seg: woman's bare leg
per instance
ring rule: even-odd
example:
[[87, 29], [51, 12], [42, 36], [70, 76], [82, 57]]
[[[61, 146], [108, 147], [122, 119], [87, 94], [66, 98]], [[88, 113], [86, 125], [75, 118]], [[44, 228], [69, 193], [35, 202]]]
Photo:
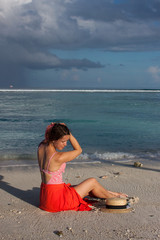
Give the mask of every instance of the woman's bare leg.
[[95, 178], [90, 178], [88, 179], [87, 179], [78, 185], [74, 187], [78, 194], [83, 198], [88, 195], [90, 194], [95, 197], [100, 198], [105, 198], [122, 197], [127, 197], [127, 195], [125, 194], [113, 192], [109, 191], [106, 189], [99, 183], [97, 181]]

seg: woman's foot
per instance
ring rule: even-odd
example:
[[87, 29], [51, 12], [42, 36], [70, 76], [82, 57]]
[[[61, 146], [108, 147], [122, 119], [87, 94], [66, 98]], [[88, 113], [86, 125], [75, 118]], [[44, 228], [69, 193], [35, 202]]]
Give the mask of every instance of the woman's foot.
[[129, 196], [127, 194], [114, 192], [108, 191], [109, 193], [113, 195], [113, 197], [126, 198]]

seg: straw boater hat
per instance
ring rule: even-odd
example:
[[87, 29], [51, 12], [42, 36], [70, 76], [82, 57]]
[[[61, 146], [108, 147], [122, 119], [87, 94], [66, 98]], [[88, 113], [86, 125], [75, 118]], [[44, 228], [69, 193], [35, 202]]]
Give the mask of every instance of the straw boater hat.
[[106, 206], [102, 208], [101, 209], [102, 212], [119, 213], [121, 213], [130, 212], [132, 209], [129, 205], [126, 198], [108, 198], [107, 200], [106, 198], [105, 204]]

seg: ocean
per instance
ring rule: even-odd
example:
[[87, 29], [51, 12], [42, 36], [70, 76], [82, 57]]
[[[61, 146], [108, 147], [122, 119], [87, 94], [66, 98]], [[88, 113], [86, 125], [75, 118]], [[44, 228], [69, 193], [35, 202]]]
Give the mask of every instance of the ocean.
[[[36, 160], [37, 147], [40, 141], [44, 138], [45, 127], [52, 122], [62, 122], [66, 123], [72, 133], [78, 140], [84, 152], [74, 162], [93, 162], [97, 161], [102, 162], [123, 162], [147, 159], [149, 161], [155, 160], [157, 164], [160, 159], [160, 91], [153, 90], [149, 91], [145, 90], [83, 90], [6, 90], [2, 89], [0, 92], [0, 131], [1, 135], [0, 150], [0, 161], [13, 160]], [[72, 149], [69, 143], [65, 150]]]

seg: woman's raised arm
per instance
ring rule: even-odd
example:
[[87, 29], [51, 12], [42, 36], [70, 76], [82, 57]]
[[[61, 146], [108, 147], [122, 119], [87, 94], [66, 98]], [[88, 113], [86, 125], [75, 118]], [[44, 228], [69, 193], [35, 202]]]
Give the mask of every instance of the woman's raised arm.
[[82, 153], [82, 149], [75, 137], [70, 133], [70, 137], [69, 140], [74, 150], [66, 152], [62, 152], [58, 154], [58, 159], [56, 159], [60, 162], [66, 162], [74, 160], [74, 159]]

